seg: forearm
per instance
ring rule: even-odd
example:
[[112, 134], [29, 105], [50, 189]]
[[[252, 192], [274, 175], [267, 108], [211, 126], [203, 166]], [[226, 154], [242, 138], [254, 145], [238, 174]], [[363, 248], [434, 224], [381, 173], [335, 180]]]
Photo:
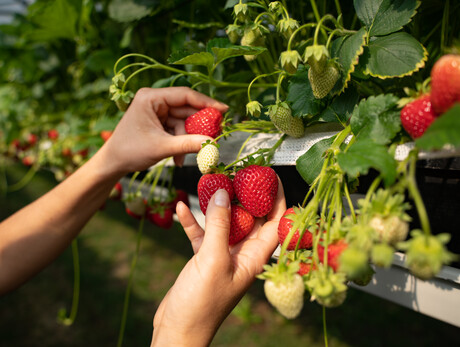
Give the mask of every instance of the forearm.
[[85, 224], [102, 205], [116, 182], [122, 177], [123, 173], [118, 172], [111, 167], [105, 151], [101, 149], [96, 155], [78, 170], [55, 188], [37, 200], [16, 213], [0, 224], [0, 294], [10, 291], [38, 272], [51, 262], [66, 249]]

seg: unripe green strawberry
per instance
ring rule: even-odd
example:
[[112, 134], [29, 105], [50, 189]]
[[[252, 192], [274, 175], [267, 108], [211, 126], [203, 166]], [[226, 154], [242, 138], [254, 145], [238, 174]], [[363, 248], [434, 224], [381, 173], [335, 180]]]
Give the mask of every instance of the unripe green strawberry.
[[359, 277], [355, 278], [351, 281], [354, 281], [352, 282], [360, 286], [367, 286], [371, 281], [375, 272], [372, 267], [368, 264], [367, 264], [366, 268], [363, 273], [361, 273]]
[[294, 31], [299, 27], [299, 25], [298, 21], [297, 21], [292, 18], [285, 18], [287, 19], [282, 19], [278, 22], [277, 27], [278, 32], [279, 32], [283, 35], [286, 40], [289, 40]]
[[[260, 47], [265, 45], [265, 40], [263, 36], [261, 36], [256, 39], [254, 39], [252, 35], [247, 35], [249, 36], [244, 35], [241, 40], [241, 46], [246, 46], [255, 47], [259, 46]], [[249, 62], [254, 61], [257, 57], [257, 55], [244, 55], [244, 59]]]
[[280, 58], [282, 68], [291, 74], [296, 74], [298, 65], [301, 60], [300, 54], [295, 50], [289, 50], [281, 53]]
[[302, 119], [292, 116], [291, 110], [289, 106], [286, 102], [280, 102], [276, 104], [268, 107], [268, 114], [271, 120], [277, 129], [286, 134], [290, 136], [296, 138], [301, 138], [304, 134], [305, 130]]
[[197, 164], [200, 171], [203, 175], [211, 172], [213, 167], [216, 167], [220, 158], [218, 146], [217, 144], [208, 141], [202, 145], [202, 149], [198, 152], [197, 157]]
[[375, 216], [371, 219], [369, 223], [371, 227], [375, 229], [381, 241], [386, 242], [392, 244], [403, 241], [406, 239], [409, 229], [408, 223], [396, 215], [392, 215], [387, 217]]
[[244, 22], [247, 17], [249, 13], [249, 8], [247, 4], [245, 3], [239, 3], [235, 5], [233, 11], [234, 15], [239, 21]]
[[358, 279], [364, 275], [368, 269], [369, 264], [367, 252], [364, 251], [355, 247], [349, 247], [343, 251], [340, 257], [340, 264], [338, 270], [345, 273], [350, 280]]
[[257, 101], [252, 101], [246, 104], [246, 113], [250, 115], [257, 118], [260, 117], [262, 105]]
[[233, 24], [229, 24], [226, 29], [226, 33], [231, 43], [235, 44], [238, 40], [240, 36], [241, 27], [237, 25]]
[[308, 78], [310, 82], [312, 89], [314, 97], [318, 99], [321, 99], [327, 96], [332, 89], [339, 78], [340, 74], [336, 64], [332, 61], [329, 61], [323, 71], [319, 72], [311, 67], [308, 71]]
[[285, 317], [289, 319], [294, 319], [299, 315], [303, 307], [305, 286], [301, 276], [297, 272], [299, 267], [297, 262], [292, 262], [287, 265], [283, 263], [275, 264], [271, 266], [267, 265], [264, 266], [265, 272], [257, 277], [265, 279], [264, 288], [265, 294], [269, 302]]
[[313, 45], [309, 46], [305, 49], [304, 56], [304, 62], [308, 63], [313, 70], [317, 73], [323, 72], [327, 65], [327, 61], [329, 58], [329, 52], [326, 47], [327, 46], [321, 45]]
[[450, 239], [450, 234], [426, 235], [419, 230], [415, 230], [411, 232], [412, 238], [404, 243], [400, 243], [399, 246], [401, 249], [406, 250], [406, 264], [411, 272], [420, 279], [429, 279], [436, 275], [441, 269], [443, 265], [448, 263], [455, 259], [455, 256], [446, 249], [445, 245]]
[[374, 264], [380, 267], [387, 268], [389, 268], [392, 264], [394, 256], [394, 251], [395, 251], [393, 247], [385, 243], [378, 243], [380, 244], [376, 244], [372, 247], [371, 254], [371, 259]]
[[344, 273], [334, 273], [332, 269], [330, 268], [325, 269], [321, 264], [317, 270], [311, 272], [310, 278], [306, 283], [311, 293], [311, 299], [328, 308], [336, 307], [342, 304], [346, 297], [347, 290], [346, 281], [346, 277]]

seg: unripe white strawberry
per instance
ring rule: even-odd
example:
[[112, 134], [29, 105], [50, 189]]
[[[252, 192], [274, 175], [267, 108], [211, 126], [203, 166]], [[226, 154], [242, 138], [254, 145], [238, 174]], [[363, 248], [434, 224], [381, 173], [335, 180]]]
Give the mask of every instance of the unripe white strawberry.
[[375, 216], [371, 219], [369, 223], [372, 228], [376, 231], [382, 241], [392, 244], [395, 244], [406, 239], [409, 229], [408, 222], [404, 221], [399, 217], [395, 215], [392, 215], [385, 218], [379, 216]]
[[299, 270], [299, 261], [284, 263], [280, 263], [272, 265], [264, 265], [265, 272], [256, 277], [265, 279], [264, 288], [265, 294], [269, 302], [285, 317], [289, 319], [294, 319], [299, 315], [303, 307], [305, 287], [302, 277], [297, 273]]
[[293, 319], [297, 317], [301, 311], [303, 306], [303, 299], [305, 288], [301, 275], [296, 274], [291, 276], [291, 280], [287, 282], [275, 282], [271, 280], [266, 280], [264, 284], [264, 291], [268, 300], [283, 316], [289, 319]]
[[208, 142], [204, 143], [202, 149], [198, 152], [197, 157], [197, 164], [200, 171], [203, 175], [211, 172], [213, 167], [217, 166], [220, 156], [219, 152], [218, 145], [207, 141]]
[[138, 219], [142, 218], [145, 214], [146, 210], [146, 203], [140, 192], [136, 192], [138, 193], [129, 193], [124, 197], [125, 209], [128, 214], [133, 217], [137, 219]]

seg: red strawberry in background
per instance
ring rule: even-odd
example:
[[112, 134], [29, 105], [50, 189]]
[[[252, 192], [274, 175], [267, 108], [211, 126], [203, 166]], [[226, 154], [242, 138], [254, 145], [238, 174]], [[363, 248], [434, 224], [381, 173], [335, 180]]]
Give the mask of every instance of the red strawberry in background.
[[112, 189], [109, 195], [109, 199], [114, 200], [120, 200], [122, 196], [123, 189], [121, 183], [119, 182], [118, 181]]
[[113, 132], [108, 130], [103, 130], [100, 132], [100, 136], [104, 141], [105, 142], [110, 138]]
[[231, 209], [231, 225], [229, 237], [229, 245], [235, 244], [239, 242], [247, 236], [252, 230], [254, 226], [255, 220], [253, 216], [242, 207], [236, 204], [232, 204]]
[[204, 215], [206, 212], [209, 201], [215, 192], [220, 189], [224, 189], [229, 193], [230, 202], [234, 197], [234, 192], [231, 179], [227, 175], [220, 173], [213, 174], [208, 174], [201, 176], [200, 180], [199, 180], [197, 189], [200, 207]]
[[57, 130], [55, 129], [50, 129], [47, 133], [48, 138], [51, 140], [56, 140], [59, 136], [59, 134]]
[[238, 199], [245, 209], [255, 217], [262, 217], [268, 214], [273, 207], [278, 189], [278, 181], [277, 176], [274, 170], [267, 166], [251, 165], [238, 171], [233, 180], [233, 188]]
[[199, 134], [209, 136], [214, 138], [220, 135], [222, 131], [222, 127], [223, 117], [220, 111], [211, 107], [207, 107], [188, 117], [185, 121], [185, 129], [188, 134]]
[[448, 54], [441, 57], [434, 65], [431, 71], [431, 100], [434, 111], [439, 115], [447, 111], [456, 102], [460, 102], [460, 55]]
[[27, 142], [30, 147], [34, 146], [37, 143], [38, 139], [37, 135], [36, 135], [32, 133], [31, 133], [29, 134], [28, 134], [27, 138]]
[[437, 116], [432, 107], [432, 104], [430, 98], [430, 94], [425, 94], [406, 105], [405, 105], [400, 114], [401, 123], [403, 127], [412, 138], [415, 139], [423, 135], [426, 130], [431, 124]]
[[187, 205], [188, 206], [190, 206], [190, 204], [187, 192], [183, 190], [177, 189], [176, 191], [176, 195], [174, 199], [170, 204], [173, 211], [176, 211], [176, 207], [178, 202], [181, 201]]
[[[298, 214], [299, 209], [291, 207], [285, 211], [284, 215], [280, 220], [278, 227], [278, 234], [279, 242], [281, 246], [289, 233], [296, 218]], [[312, 247], [312, 234], [307, 230], [306, 230], [299, 244], [298, 249], [307, 249]], [[296, 246], [299, 239], [300, 235], [298, 230], [296, 230], [291, 239], [287, 247], [287, 250], [294, 250]]]
[[[328, 245], [328, 252], [327, 256], [328, 264], [334, 271], [337, 271], [340, 265], [339, 258], [342, 253], [346, 248], [347, 250], [348, 245], [343, 239], [336, 241]], [[320, 262], [323, 263], [324, 259], [324, 248], [322, 245], [318, 245], [318, 254]]]
[[170, 205], [160, 203], [148, 209], [147, 216], [148, 220], [153, 224], [159, 227], [164, 229], [168, 229], [172, 227], [173, 223], [173, 211]]
[[140, 219], [145, 215], [146, 211], [146, 202], [144, 198], [139, 194], [133, 193], [129, 194], [125, 197], [125, 209], [128, 215], [129, 215], [134, 218], [139, 219]]
[[36, 159], [35, 157], [31, 155], [26, 155], [28, 156], [25, 156], [22, 160], [23, 165], [27, 166], [31, 166], [35, 163]]

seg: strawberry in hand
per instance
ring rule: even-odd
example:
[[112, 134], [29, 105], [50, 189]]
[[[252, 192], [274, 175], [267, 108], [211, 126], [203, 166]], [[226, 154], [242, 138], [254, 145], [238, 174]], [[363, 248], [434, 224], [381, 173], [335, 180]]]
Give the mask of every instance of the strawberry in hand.
[[222, 173], [217, 173], [213, 174], [207, 174], [202, 176], [199, 180], [197, 190], [200, 207], [202, 212], [206, 215], [207, 206], [211, 198], [217, 190], [221, 189], [225, 189], [228, 193], [231, 201], [234, 197], [234, 191], [231, 179], [226, 175]]
[[220, 135], [222, 131], [222, 127], [223, 117], [221, 112], [214, 108], [210, 107], [207, 107], [202, 109], [194, 114], [188, 117], [185, 121], [185, 129], [188, 134], [199, 134], [209, 136], [215, 138]]
[[237, 198], [244, 208], [255, 217], [262, 217], [268, 214], [273, 208], [278, 189], [278, 179], [274, 170], [270, 167], [257, 165], [253, 164], [238, 171], [233, 180], [233, 187]]
[[233, 245], [239, 242], [247, 236], [252, 230], [255, 224], [255, 220], [253, 216], [249, 213], [242, 207], [236, 204], [232, 204], [231, 209], [231, 222], [229, 238], [229, 245]]

